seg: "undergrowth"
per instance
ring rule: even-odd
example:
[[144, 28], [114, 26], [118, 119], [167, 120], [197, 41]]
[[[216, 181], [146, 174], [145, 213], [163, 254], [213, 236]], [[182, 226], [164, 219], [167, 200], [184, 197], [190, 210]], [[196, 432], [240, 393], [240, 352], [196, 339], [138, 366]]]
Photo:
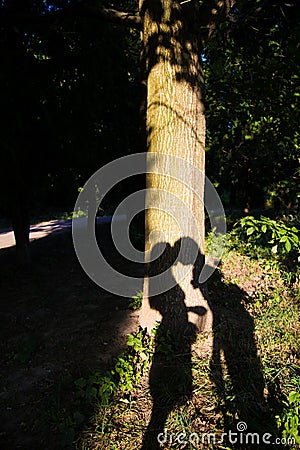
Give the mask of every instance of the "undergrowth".
[[[237, 226], [229, 236], [223, 262], [208, 282], [209, 302], [214, 314], [214, 325], [212, 333], [200, 333], [191, 353], [191, 366], [193, 378], [193, 394], [171, 408], [163, 425], [165, 434], [160, 436], [161, 446], [156, 448], [193, 449], [226, 449], [271, 448], [260, 441], [259, 446], [230, 442], [226, 437], [221, 441], [222, 433], [236, 430], [240, 423], [262, 435], [267, 432], [271, 435], [276, 448], [296, 449], [300, 446], [299, 423], [300, 396], [299, 391], [300, 376], [299, 361], [299, 329], [298, 325], [299, 309], [299, 273], [293, 265], [293, 273], [287, 270], [289, 257], [294, 261], [297, 244], [295, 227], [290, 229], [293, 234], [291, 248], [281, 233], [272, 238], [272, 232], [262, 245], [249, 245], [249, 240], [255, 232], [244, 231], [250, 222], [244, 221], [242, 232]], [[128, 449], [142, 448], [153, 405], [148, 382], [149, 369], [157, 351], [155, 347], [155, 334], [149, 337], [142, 330], [128, 336], [127, 351], [118, 357], [112, 370], [103, 374], [97, 372], [75, 382], [78, 397], [84, 402], [94, 402], [95, 414], [85, 432], [80, 435], [76, 443], [76, 449]], [[268, 223], [255, 222], [261, 229], [258, 233], [267, 234]], [[131, 308], [139, 307], [141, 302], [140, 292], [132, 301]], [[272, 249], [278, 240], [285, 247], [276, 253]], [[207, 433], [214, 433], [209, 441]]]

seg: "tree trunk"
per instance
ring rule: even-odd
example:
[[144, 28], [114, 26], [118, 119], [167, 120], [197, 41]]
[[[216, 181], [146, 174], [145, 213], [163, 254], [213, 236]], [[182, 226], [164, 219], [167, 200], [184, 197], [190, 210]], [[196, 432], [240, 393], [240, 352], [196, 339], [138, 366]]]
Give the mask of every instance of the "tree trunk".
[[[191, 324], [198, 329], [210, 328], [211, 322], [211, 315], [208, 305], [198, 284], [198, 278], [204, 259], [204, 208], [203, 204], [204, 182], [205, 136], [205, 121], [201, 90], [202, 82], [202, 72], [200, 58], [201, 49], [198, 37], [193, 31], [193, 23], [199, 12], [196, 1], [184, 2], [180, 3], [173, 0], [142, 0], [140, 8], [143, 25], [143, 38], [147, 77], [147, 107], [148, 163], [146, 213], [146, 258], [148, 262], [144, 286], [144, 298], [140, 320], [141, 326], [151, 330], [157, 320], [175, 332], [191, 330]], [[156, 277], [171, 266], [160, 279]]]

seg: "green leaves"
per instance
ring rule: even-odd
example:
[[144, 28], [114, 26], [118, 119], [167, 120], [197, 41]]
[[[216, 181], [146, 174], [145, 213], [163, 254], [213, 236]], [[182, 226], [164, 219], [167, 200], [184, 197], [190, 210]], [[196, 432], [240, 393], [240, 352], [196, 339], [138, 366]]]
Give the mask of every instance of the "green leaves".
[[290, 251], [292, 247], [292, 246], [291, 242], [287, 239], [286, 238], [285, 244], [285, 248], [287, 252], [291, 252]]
[[248, 216], [239, 220], [235, 225], [236, 232], [239, 233], [240, 237], [246, 240], [253, 245], [258, 245], [268, 247], [270, 248], [272, 253], [277, 254], [288, 254], [292, 252], [300, 253], [299, 240], [299, 231], [295, 226], [290, 227], [282, 222], [273, 220], [263, 216], [256, 220], [253, 216]]
[[122, 353], [117, 359], [114, 368], [110, 371], [103, 374], [96, 372], [87, 378], [80, 378], [75, 381], [75, 385], [78, 389], [78, 396], [84, 398], [90, 402], [98, 401], [102, 406], [107, 406], [119, 390], [125, 393], [130, 393], [135, 386], [139, 383], [142, 376], [150, 362], [154, 347], [154, 339], [141, 331], [137, 333], [128, 335], [127, 345], [129, 350], [125, 353]]
[[[248, 198], [251, 208], [275, 207], [279, 210], [290, 210], [299, 204], [298, 194], [299, 164], [299, 99], [298, 78], [295, 68], [300, 66], [297, 48], [299, 40], [298, 24], [291, 15], [292, 7], [287, 7], [288, 13], [284, 24], [280, 15], [280, 11], [272, 8], [272, 20], [267, 22], [263, 19], [264, 14], [257, 16], [255, 2], [245, 2], [232, 12], [235, 21], [222, 24], [222, 28], [217, 30], [205, 50], [205, 57], [207, 120], [207, 174], [212, 181], [218, 183], [220, 196], [229, 192], [229, 204], [243, 209]], [[245, 16], [250, 16], [246, 22], [240, 17], [243, 7]], [[255, 23], [251, 23], [250, 17], [255, 17]], [[262, 8], [268, 8], [265, 3]]]
[[141, 308], [142, 307], [143, 293], [142, 291], [139, 291], [135, 294], [137, 295], [132, 296], [130, 301], [129, 304], [129, 308], [133, 310], [137, 310]]
[[293, 438], [296, 444], [300, 444], [299, 426], [300, 424], [299, 418], [300, 408], [300, 393], [296, 391], [291, 391], [288, 395], [284, 403], [285, 406], [283, 412], [280, 416], [276, 416], [277, 422], [278, 427], [280, 428], [282, 433], [282, 437], [286, 439]]
[[255, 230], [255, 228], [253, 227], [249, 227], [247, 230], [247, 235], [250, 236]]

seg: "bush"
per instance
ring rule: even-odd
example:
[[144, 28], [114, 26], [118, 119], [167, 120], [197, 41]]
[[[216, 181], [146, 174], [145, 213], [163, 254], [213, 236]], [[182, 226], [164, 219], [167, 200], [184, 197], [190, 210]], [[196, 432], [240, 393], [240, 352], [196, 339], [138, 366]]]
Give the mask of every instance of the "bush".
[[239, 220], [234, 226], [235, 233], [239, 236], [239, 238], [255, 247], [264, 247], [271, 250], [272, 253], [282, 256], [286, 256], [288, 255], [300, 261], [299, 230], [294, 226], [289, 226], [281, 221], [277, 221], [263, 216], [259, 219], [256, 219], [252, 216], [248, 216]]

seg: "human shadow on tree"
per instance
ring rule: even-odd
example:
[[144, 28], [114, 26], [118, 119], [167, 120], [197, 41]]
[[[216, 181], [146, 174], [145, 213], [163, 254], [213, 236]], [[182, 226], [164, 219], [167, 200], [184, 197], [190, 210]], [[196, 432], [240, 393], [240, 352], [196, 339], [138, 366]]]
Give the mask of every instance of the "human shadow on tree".
[[[165, 425], [169, 414], [177, 407], [185, 404], [192, 395], [193, 389], [192, 364], [192, 354], [191, 349], [201, 325], [197, 327], [189, 321], [188, 312], [196, 313], [201, 319], [203, 329], [209, 308], [213, 314], [213, 339], [210, 366], [210, 377], [214, 384], [218, 400], [218, 407], [223, 415], [224, 432], [235, 432], [237, 421], [244, 421], [249, 432], [276, 434], [276, 429], [265, 393], [265, 382], [254, 336], [254, 321], [244, 305], [247, 300], [247, 294], [236, 285], [223, 283], [218, 270], [211, 281], [212, 289], [208, 298], [206, 291], [198, 282], [204, 259], [199, 251], [195, 263], [188, 250], [197, 245], [191, 238], [183, 238], [175, 242], [173, 247], [168, 243], [163, 242], [153, 247], [152, 255], [160, 255], [153, 264], [149, 263], [149, 277], [165, 272], [167, 267], [180, 263], [186, 266], [193, 264], [190, 282], [194, 289], [200, 289], [207, 300], [208, 310], [202, 306], [187, 307], [188, 300], [178, 283], [167, 292], [150, 297], [150, 306], [161, 314], [162, 318], [155, 335], [155, 351], [149, 377], [149, 383], [153, 404], [150, 421], [144, 436], [142, 450], [160, 448], [158, 437], [160, 433], [164, 433]], [[180, 247], [187, 248], [179, 254]], [[171, 277], [170, 272], [166, 275]]]
[[[203, 318], [207, 311], [203, 306], [186, 306], [185, 294], [169, 270], [174, 264], [180, 263], [185, 266], [192, 265], [203, 266], [203, 256], [199, 251], [195, 258], [195, 247], [198, 251], [197, 244], [191, 239], [186, 237], [178, 240], [172, 247], [169, 243], [162, 242], [154, 246], [151, 255], [154, 262], [149, 264], [148, 273], [150, 278], [163, 273], [166, 274], [164, 280], [168, 277], [168, 284], [173, 285], [170, 290], [161, 294], [150, 296], [150, 306], [161, 314], [162, 318], [155, 337], [155, 351], [151, 366], [149, 378], [150, 390], [153, 400], [151, 419], [144, 437], [142, 450], [160, 448], [157, 436], [163, 432], [165, 423], [170, 412], [177, 406], [186, 402], [192, 393], [192, 379], [191, 346], [196, 339], [197, 327], [188, 319], [188, 313], [191, 312]], [[148, 291], [151, 295], [151, 280]]]

